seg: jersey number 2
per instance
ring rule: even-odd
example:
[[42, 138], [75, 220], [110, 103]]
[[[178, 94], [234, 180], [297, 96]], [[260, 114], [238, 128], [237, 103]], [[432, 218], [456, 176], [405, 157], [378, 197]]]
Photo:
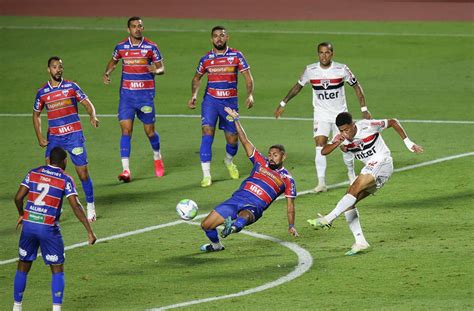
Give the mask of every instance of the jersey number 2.
[[39, 183], [37, 186], [38, 191], [41, 191], [38, 197], [35, 199], [34, 204], [38, 206], [43, 206], [47, 203], [44, 201], [43, 200], [47, 194], [50, 188], [50, 185], [45, 183]]

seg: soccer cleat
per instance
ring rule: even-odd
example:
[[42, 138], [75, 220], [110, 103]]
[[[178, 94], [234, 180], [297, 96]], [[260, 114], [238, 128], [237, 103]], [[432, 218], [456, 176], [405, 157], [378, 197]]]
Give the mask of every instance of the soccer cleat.
[[225, 248], [221, 243], [219, 247], [216, 248], [215, 249], [211, 243], [209, 244], [205, 244], [200, 247], [200, 251], [205, 252], [212, 252], [221, 251], [225, 249]]
[[95, 222], [96, 220], [96, 214], [95, 207], [94, 203], [87, 203], [87, 218], [90, 223]]
[[124, 170], [119, 176], [118, 174], [118, 180], [120, 181], [124, 181], [122, 182], [127, 183], [131, 181], [131, 175], [130, 171], [126, 170]]
[[317, 193], [327, 192], [327, 186], [324, 184], [320, 184], [314, 188], [314, 192]]
[[224, 163], [228, 170], [229, 174], [232, 180], [233, 178], [234, 180], [239, 178], [239, 172], [236, 165], [233, 163], [232, 162], [230, 163], [229, 164], [224, 161]]
[[233, 226], [233, 223], [231, 218], [230, 216], [226, 218], [224, 224], [224, 228], [221, 233], [221, 237], [224, 238], [225, 238], [232, 233], [236, 232], [235, 231], [235, 226]]
[[208, 177], [203, 177], [202, 181], [201, 182], [201, 187], [207, 187], [211, 186], [212, 182], [212, 180], [210, 176]]
[[319, 214], [318, 215], [319, 217], [315, 219], [308, 219], [307, 221], [309, 224], [317, 229], [321, 228], [327, 230], [329, 230], [332, 226], [325, 218], [323, 215]]
[[353, 244], [350, 250], [345, 253], [346, 256], [352, 256], [357, 254], [361, 252], [370, 248], [370, 246], [367, 242], [367, 244], [360, 244], [354, 243], [356, 244]]
[[161, 177], [164, 176], [164, 165], [162, 160], [161, 159], [159, 160], [154, 160], [155, 174], [157, 177]]

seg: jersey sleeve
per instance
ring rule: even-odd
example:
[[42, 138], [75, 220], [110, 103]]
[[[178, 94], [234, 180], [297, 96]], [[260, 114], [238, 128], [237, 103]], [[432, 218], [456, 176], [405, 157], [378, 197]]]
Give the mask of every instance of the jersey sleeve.
[[292, 176], [288, 175], [286, 175], [284, 179], [285, 187], [285, 191], [284, 193], [286, 198], [295, 198], [297, 195], [295, 182]]
[[28, 188], [29, 190], [30, 188], [29, 183], [30, 177], [30, 173], [32, 172], [28, 172], [27, 174], [20, 184]]
[[156, 45], [153, 45], [152, 48], [152, 59], [151, 57], [152, 62], [160, 62], [162, 61], [162, 57], [161, 53], [159, 49]]
[[258, 150], [254, 148], [253, 154], [249, 157], [249, 159], [254, 165], [258, 163], [262, 165], [266, 165], [267, 161], [267, 160]]
[[304, 71], [301, 75], [298, 81], [298, 82], [301, 86], [305, 86], [309, 81], [310, 80], [309, 75], [307, 68], [306, 67]]
[[84, 101], [83, 100], [88, 98], [88, 97], [82, 90], [77, 83], [72, 83], [72, 86], [75, 92], [75, 97], [77, 101], [78, 102]]
[[388, 124], [388, 120], [387, 119], [375, 120], [371, 119], [373, 120], [368, 120], [369, 124], [369, 127], [373, 130], [378, 132], [382, 132], [383, 130], [387, 128]]
[[65, 183], [66, 181], [64, 192], [66, 197], [68, 197], [72, 195], [77, 195], [77, 192], [73, 178], [67, 175]]
[[42, 111], [44, 107], [44, 103], [41, 99], [40, 91], [38, 91], [36, 95], [35, 102], [33, 107], [34, 111], [40, 112]]
[[205, 62], [205, 58], [203, 58], [205, 57], [201, 58], [199, 62], [197, 67], [196, 72], [202, 75], [205, 74], [206, 70]]
[[355, 85], [358, 82], [356, 77], [352, 72], [347, 65], [344, 65], [344, 80], [351, 86]]
[[238, 66], [238, 70], [241, 72], [245, 71], [249, 69], [250, 69], [250, 67], [247, 62], [244, 56], [240, 51], [238, 54], [238, 59], [239, 61]]
[[113, 53], [112, 54], [113, 59], [117, 61], [122, 58], [120, 54], [120, 49], [118, 44], [114, 49]]

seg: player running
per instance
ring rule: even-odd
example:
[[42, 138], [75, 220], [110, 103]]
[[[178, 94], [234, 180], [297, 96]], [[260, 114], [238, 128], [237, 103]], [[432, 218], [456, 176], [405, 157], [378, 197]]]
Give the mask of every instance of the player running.
[[[316, 192], [326, 192], [327, 188], [325, 179], [327, 163], [326, 158], [321, 152], [322, 148], [327, 144], [330, 133], [334, 136], [339, 133], [334, 121], [339, 113], [347, 111], [347, 106], [344, 87], [346, 81], [354, 90], [360, 105], [363, 118], [370, 119], [371, 115], [366, 106], [364, 93], [360, 84], [347, 65], [332, 61], [333, 55], [333, 45], [328, 42], [322, 42], [317, 47], [319, 62], [308, 65], [298, 81], [280, 103], [274, 114], [276, 118], [280, 117], [284, 111], [285, 107], [290, 100], [299, 93], [306, 84], [310, 83], [313, 89], [313, 103], [314, 111], [313, 115], [314, 119], [313, 127], [314, 131], [314, 139], [316, 146], [315, 166], [318, 179], [318, 184], [314, 190]], [[347, 167], [349, 180], [351, 183], [355, 179], [354, 164], [354, 160], [352, 154], [348, 153], [343, 153], [343, 160]]]
[[221, 26], [215, 26], [211, 32], [211, 42], [213, 45], [213, 49], [200, 59], [196, 72], [192, 81], [192, 96], [188, 103], [189, 109], [195, 109], [201, 79], [206, 72], [208, 76], [208, 81], [202, 104], [201, 115], [202, 133], [202, 137], [200, 149], [200, 157], [203, 174], [203, 178], [201, 182], [201, 187], [209, 187], [212, 183], [211, 170], [212, 148], [217, 122], [219, 120], [219, 129], [224, 130], [226, 141], [226, 153], [224, 162], [229, 172], [231, 179], [239, 179], [239, 173], [237, 168], [233, 161], [238, 149], [238, 141], [237, 134], [234, 123], [226, 119], [227, 115], [224, 111], [224, 107], [229, 107], [237, 111], [238, 107], [237, 87], [238, 71], [243, 75], [246, 81], [247, 96], [246, 103], [247, 108], [252, 108], [254, 104], [253, 93], [254, 84], [249, 65], [240, 51], [227, 46], [229, 36], [225, 28]]
[[[85, 139], [83, 134], [82, 127], [78, 113], [78, 103], [82, 103], [90, 117], [90, 123], [96, 129], [99, 125], [94, 106], [87, 96], [81, 89], [78, 84], [69, 80], [65, 80], [62, 78], [64, 69], [62, 60], [58, 56], [53, 56], [48, 61], [48, 71], [50, 75], [49, 81], [38, 90], [33, 109], [33, 123], [39, 145], [46, 148], [45, 157], [48, 164], [51, 150], [55, 147], [59, 146], [68, 151], [75, 168], [83, 187], [86, 196], [87, 208], [87, 217], [90, 222], [96, 221], [93, 184], [89, 174], [87, 165], [88, 163], [87, 152], [85, 146]], [[41, 113], [45, 106], [47, 111], [48, 125], [47, 138], [45, 139], [42, 133], [41, 124]]]
[[233, 109], [226, 107], [225, 111], [231, 118], [235, 125], [239, 139], [243, 146], [250, 160], [253, 164], [253, 168], [248, 178], [243, 181], [239, 189], [233, 193], [232, 197], [220, 204], [202, 221], [201, 226], [212, 243], [201, 245], [201, 251], [208, 252], [224, 250], [224, 246], [220, 242], [216, 228], [225, 222], [225, 226], [220, 236], [224, 238], [233, 233], [241, 231], [244, 227], [257, 221], [263, 214], [263, 213], [278, 196], [284, 193], [287, 200], [288, 230], [291, 235], [297, 237], [298, 233], [294, 225], [295, 221], [295, 210], [294, 201], [297, 195], [294, 179], [290, 174], [283, 166], [283, 162], [286, 158], [285, 149], [282, 145], [274, 145], [269, 148], [268, 154], [268, 158], [264, 157], [254, 146], [248, 139], [246, 134], [239, 121], [239, 114]]
[[344, 152], [350, 152], [365, 165], [353, 183], [349, 187], [345, 196], [339, 201], [334, 209], [328, 214], [324, 216], [318, 214], [319, 218], [307, 220], [311, 225], [317, 228], [321, 228], [330, 229], [333, 221], [343, 212], [347, 222], [355, 238], [355, 242], [346, 255], [354, 255], [370, 247], [364, 236], [359, 220], [359, 214], [355, 204], [371, 194], [373, 194], [384, 185], [393, 173], [393, 164], [391, 154], [380, 133], [387, 128], [393, 128], [400, 136], [403, 140], [407, 148], [412, 152], [419, 153], [423, 153], [423, 148], [412, 142], [408, 137], [404, 129], [396, 119], [372, 120], [364, 120], [353, 122], [351, 114], [347, 112], [343, 112], [338, 115], [336, 119], [336, 124], [341, 133], [333, 138], [333, 142], [325, 146], [322, 150], [323, 155], [329, 154], [342, 144], [342, 148]]
[[117, 178], [126, 183], [131, 181], [131, 172], [129, 162], [131, 151], [131, 140], [135, 115], [144, 125], [144, 130], [150, 142], [153, 152], [155, 175], [161, 178], [164, 174], [164, 167], [160, 150], [160, 137], [155, 130], [155, 107], [154, 103], [155, 91], [155, 75], [162, 75], [165, 73], [163, 59], [157, 44], [143, 37], [144, 26], [141, 18], [136, 16], [129, 18], [127, 25], [130, 36], [126, 39], [116, 45], [113, 55], [107, 65], [103, 78], [104, 84], [111, 84], [110, 76], [119, 61], [122, 60], [122, 75], [120, 87], [120, 98], [118, 110], [118, 117], [122, 133], [120, 143], [120, 149], [123, 171]]
[[[73, 209], [75, 215], [84, 226], [88, 234], [88, 243], [92, 245], [97, 239], [87, 219], [77, 195], [73, 179], [64, 172], [67, 162], [67, 154], [61, 147], [56, 147], [51, 150], [49, 157], [49, 165], [41, 166], [30, 171], [23, 180], [15, 197], [15, 202], [19, 215], [16, 228], [22, 227], [19, 243], [19, 260], [14, 282], [14, 311], [21, 311], [23, 296], [26, 287], [27, 277], [33, 262], [37, 258], [38, 247], [41, 247], [41, 253], [45, 264], [50, 266], [52, 274], [52, 281], [51, 286], [53, 307], [53, 311], [61, 310], [64, 293], [65, 281], [63, 264], [65, 259], [64, 254], [64, 244], [59, 223], [64, 195]], [[27, 202], [25, 208], [23, 206], [26, 196]]]

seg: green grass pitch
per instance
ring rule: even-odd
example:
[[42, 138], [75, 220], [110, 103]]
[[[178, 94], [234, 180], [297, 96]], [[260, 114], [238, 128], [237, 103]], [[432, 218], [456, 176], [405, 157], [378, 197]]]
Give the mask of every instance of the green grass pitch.
[[[115, 117], [101, 117], [99, 129], [92, 129], [83, 117], [91, 174], [95, 187], [98, 221], [92, 226], [100, 238], [176, 221], [175, 204], [184, 197], [196, 200], [203, 215], [229, 196], [239, 185], [240, 181], [230, 181], [223, 163], [224, 143], [222, 133], [217, 133], [214, 143], [213, 186], [204, 190], [199, 187], [201, 175], [199, 159], [200, 130], [199, 111], [187, 110], [191, 81], [199, 58], [210, 48], [209, 31], [216, 23], [227, 26], [231, 37], [229, 45], [243, 51], [250, 65], [255, 81], [255, 106], [251, 111], [241, 107], [242, 116], [271, 117], [275, 107], [297, 80], [305, 65], [316, 61], [315, 43], [328, 40], [334, 43], [337, 61], [348, 64], [363, 86], [369, 108], [375, 118], [395, 117], [401, 120], [451, 120], [471, 123], [403, 123], [411, 138], [426, 149], [423, 155], [410, 154], [392, 129], [382, 135], [392, 151], [395, 167], [399, 168], [472, 151], [473, 111], [473, 23], [400, 22], [396, 23], [357, 22], [272, 22], [189, 20], [158, 20], [146, 18], [145, 35], [159, 44], [165, 60], [166, 75], [157, 77], [157, 121], [167, 173], [161, 180], [153, 177], [152, 154], [140, 123], [136, 124], [132, 144], [131, 168], [134, 180], [129, 184], [121, 184], [115, 179], [120, 171], [119, 146], [120, 129]], [[301, 236], [295, 240], [287, 234], [285, 202], [275, 202], [262, 219], [247, 230], [297, 244], [309, 252], [314, 261], [310, 270], [292, 281], [261, 292], [187, 307], [198, 310], [344, 309], [427, 310], [440, 309], [470, 310], [474, 309], [473, 210], [473, 159], [466, 157], [396, 173], [382, 190], [359, 205], [362, 226], [373, 249], [366, 254], [349, 258], [343, 255], [352, 243], [352, 236], [343, 218], [337, 220], [329, 232], [314, 231], [306, 225], [306, 219], [331, 210], [345, 191], [344, 186], [320, 195], [303, 195], [296, 200], [297, 211], [296, 226]], [[290, 273], [298, 263], [296, 254], [280, 244], [242, 234], [233, 235], [224, 241], [227, 250], [213, 254], [199, 254], [199, 246], [207, 241], [198, 226], [184, 223], [67, 251], [64, 307], [68, 310], [141, 310], [234, 293], [264, 285]], [[116, 43], [126, 37], [125, 19], [105, 19], [0, 17], [0, 40], [3, 45], [0, 55], [0, 133], [2, 177], [0, 181], [0, 261], [16, 258], [19, 234], [14, 228], [17, 215], [12, 199], [26, 171], [43, 163], [44, 152], [37, 144], [30, 117], [10, 114], [31, 114], [35, 91], [47, 80], [46, 61], [52, 55], [62, 56], [65, 66], [65, 78], [77, 81], [94, 103], [99, 114], [114, 115], [117, 108], [120, 67], [112, 75], [113, 85], [103, 86], [101, 76]], [[251, 139], [262, 152], [273, 143], [283, 143], [289, 152], [286, 166], [293, 174], [300, 192], [315, 187], [314, 149], [311, 120], [244, 119], [242, 123]], [[30, 272], [24, 303], [24, 310], [50, 310], [50, 272], [38, 258]], [[15, 263], [0, 264], [0, 310], [11, 309]], [[62, 226], [66, 246], [86, 241], [87, 235], [65, 203]], [[311, 91], [308, 86], [287, 107], [284, 117], [312, 118]], [[328, 184], [346, 181], [345, 169], [340, 154], [336, 153], [328, 158]], [[251, 165], [240, 149], [235, 160], [245, 178]], [[352, 90], [346, 87], [350, 110], [359, 118], [358, 105]], [[195, 115], [190, 118], [160, 115]], [[77, 180], [74, 170], [70, 165], [67, 170]], [[86, 201], [78, 184], [81, 201]]]

